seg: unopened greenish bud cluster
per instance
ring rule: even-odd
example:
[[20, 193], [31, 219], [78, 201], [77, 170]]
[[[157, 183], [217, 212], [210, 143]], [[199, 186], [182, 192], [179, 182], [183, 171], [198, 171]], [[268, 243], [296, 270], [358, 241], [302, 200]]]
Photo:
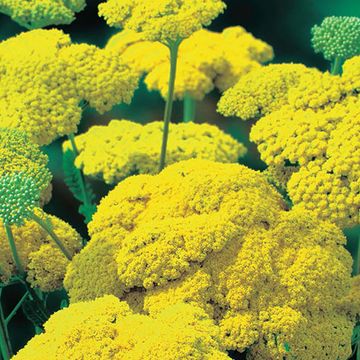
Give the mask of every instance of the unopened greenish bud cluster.
[[327, 60], [332, 61], [338, 57], [344, 59], [344, 60], [360, 54], [360, 18], [356, 17], [337, 16], [332, 16], [324, 19], [321, 25], [316, 25], [311, 29], [312, 37], [312, 44], [315, 52], [322, 53]]
[[35, 181], [31, 178], [22, 173], [18, 173], [16, 174], [8, 174], [0, 177], [0, 218], [4, 224], [21, 226], [33, 211], [34, 208], [39, 205], [40, 193]]

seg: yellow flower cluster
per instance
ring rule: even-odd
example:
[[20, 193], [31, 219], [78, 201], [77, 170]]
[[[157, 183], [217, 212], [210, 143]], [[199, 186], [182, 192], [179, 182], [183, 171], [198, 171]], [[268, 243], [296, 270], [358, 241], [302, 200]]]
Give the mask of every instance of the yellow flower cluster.
[[265, 67], [261, 67], [252, 71], [240, 78], [236, 85], [226, 91], [219, 102], [218, 107], [219, 112], [226, 116], [236, 116], [244, 120], [255, 118], [262, 116], [280, 108], [288, 102], [288, 94], [289, 90], [296, 86], [304, 78], [311, 79], [320, 72], [315, 69], [310, 69], [301, 64], [273, 64]]
[[[112, 184], [116, 183], [128, 176], [134, 174], [155, 174], [158, 170], [163, 123], [158, 121], [142, 125], [126, 120], [113, 120], [106, 126], [94, 126], [86, 133], [76, 137], [76, 142], [79, 153], [75, 161], [75, 165], [83, 170], [85, 175], [102, 178], [106, 183]], [[245, 146], [223, 132], [215, 126], [207, 124], [181, 123], [171, 125], [170, 134], [170, 141], [167, 152], [167, 163], [170, 164], [192, 158], [198, 158], [223, 162], [235, 162], [247, 152]], [[70, 146], [68, 140], [64, 145], [65, 150]]]
[[337, 301], [349, 295], [351, 284], [351, 257], [343, 247], [346, 239], [335, 225], [315, 218], [311, 213], [301, 208], [287, 211], [281, 197], [260, 173], [237, 164], [224, 164], [196, 159], [180, 162], [170, 166], [157, 176], [143, 175], [131, 177], [122, 182], [103, 199], [89, 227], [92, 240], [70, 263], [64, 282], [72, 301], [91, 299], [107, 294], [114, 294], [129, 303], [132, 308], [155, 316], [165, 308], [178, 302], [195, 303], [206, 311], [216, 322], [220, 328], [222, 342], [227, 349], [246, 350], [253, 359], [279, 359], [287, 356], [287, 346], [295, 357], [304, 360], [330, 358], [346, 359], [351, 353], [350, 339], [354, 322], [353, 315], [338, 306]]
[[27, 134], [24, 133], [15, 129], [0, 128], [0, 177], [7, 174], [12, 174], [21, 172], [27, 176], [32, 178], [41, 194], [41, 203], [46, 203], [49, 199], [51, 195], [51, 184], [50, 184], [52, 177], [50, 172], [47, 168], [48, 156], [41, 152], [39, 146], [31, 142]]
[[210, 25], [211, 21], [224, 11], [226, 6], [224, 2], [220, 0], [109, 0], [99, 5], [99, 15], [105, 19], [109, 26], [113, 26], [135, 31], [142, 34], [146, 40], [155, 41], [159, 41], [166, 44], [170, 41], [175, 41], [187, 38], [196, 31], [201, 29], [204, 26]]
[[[299, 65], [284, 64], [275, 65], [279, 71], [267, 80], [261, 77], [270, 71], [270, 66], [252, 72], [245, 76], [231, 89], [226, 92], [219, 104], [220, 111], [226, 115], [236, 115], [245, 119], [259, 116], [263, 116], [252, 128], [250, 137], [257, 145], [262, 158], [270, 167], [269, 172], [280, 175], [287, 174], [284, 186], [295, 206], [303, 206], [307, 209], [312, 210], [322, 219], [328, 219], [343, 227], [350, 227], [360, 223], [360, 179], [359, 154], [360, 114], [359, 110], [360, 100], [358, 90], [360, 86], [359, 57], [345, 61], [343, 76], [335, 76]], [[299, 78], [289, 86], [285, 85], [283, 74], [287, 74], [288, 70], [295, 66], [299, 68]]]
[[105, 296], [94, 301], [77, 303], [52, 315], [45, 325], [45, 333], [36, 336], [12, 359], [17, 360], [61, 360], [65, 359], [78, 360], [84, 359], [93, 360], [157, 360], [161, 359], [172, 360], [192, 359], [213, 360], [223, 360], [230, 359], [222, 349], [217, 328], [209, 317], [199, 308], [183, 303], [176, 304], [165, 309], [154, 317], [144, 315], [134, 314], [125, 302], [121, 302], [113, 296]]
[[80, 101], [84, 100], [89, 101], [90, 105], [100, 112], [105, 112], [118, 102], [130, 102], [133, 92], [137, 85], [138, 75], [123, 64], [122, 59], [110, 50], [103, 50], [91, 45], [72, 45], [69, 36], [58, 30], [33, 30], [7, 40], [0, 43], [0, 126], [20, 129], [28, 133], [34, 141], [41, 145], [50, 143], [59, 136], [66, 135], [76, 131], [81, 115]]
[[[256, 38], [241, 26], [227, 28], [221, 33], [212, 32], [204, 29], [196, 32], [181, 43], [179, 50], [177, 72], [175, 83], [175, 99], [183, 99], [186, 94], [197, 100], [202, 100], [204, 96], [216, 87], [223, 91], [237, 82], [239, 78], [251, 70], [260, 67], [261, 63], [271, 60], [273, 56], [273, 50], [268, 44]], [[131, 31], [123, 31], [113, 36], [109, 41], [106, 48], [116, 50], [122, 57], [124, 62], [141, 73], [146, 74], [145, 82], [149, 90], [158, 90], [165, 99], [168, 91], [169, 57], [169, 52], [165, 45], [158, 42], [145, 41], [142, 35]]]
[[82, 11], [86, 5], [85, 0], [8, 0], [0, 0], [0, 12], [10, 16], [15, 21], [26, 28], [31, 29], [45, 27], [51, 25], [70, 24], [75, 18], [75, 13]]
[[[23, 226], [13, 226], [12, 230], [21, 262], [27, 274], [27, 279], [32, 286], [37, 287], [46, 292], [55, 290], [61, 288], [66, 268], [69, 262], [49, 236], [38, 224], [31, 220], [27, 220]], [[82, 241], [79, 234], [69, 225], [56, 217], [47, 215], [42, 210], [38, 209], [34, 212], [43, 219], [51, 222], [54, 231], [63, 243], [71, 255], [80, 250], [82, 245]], [[16, 269], [15, 265], [2, 222], [0, 221], [0, 268], [3, 273], [0, 274], [0, 280], [5, 283], [16, 273]]]

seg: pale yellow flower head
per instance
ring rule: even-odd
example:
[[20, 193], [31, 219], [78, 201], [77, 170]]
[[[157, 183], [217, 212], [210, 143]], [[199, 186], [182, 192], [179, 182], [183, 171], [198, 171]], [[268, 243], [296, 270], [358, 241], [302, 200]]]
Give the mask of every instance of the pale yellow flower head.
[[187, 304], [179, 303], [165, 309], [154, 317], [147, 315], [134, 314], [125, 302], [121, 302], [113, 296], [105, 296], [94, 301], [77, 303], [57, 312], [45, 323], [45, 332], [34, 337], [13, 359], [18, 360], [39, 360], [39, 354], [45, 359], [60, 360], [67, 359], [78, 360], [82, 359], [101, 360], [115, 359], [120, 360], [157, 360], [162, 359], [171, 360], [190, 359], [215, 360], [230, 360], [221, 344], [218, 329], [201, 308]]
[[[260, 67], [261, 63], [271, 60], [273, 55], [272, 47], [256, 38], [241, 27], [237, 26], [225, 29], [222, 33], [218, 33], [203, 29], [196, 32], [182, 42], [179, 49], [178, 61], [174, 95], [176, 99], [183, 99], [186, 94], [197, 100], [202, 100], [204, 96], [216, 87], [222, 91], [231, 86], [250, 70]], [[157, 90], [166, 99], [168, 88], [168, 76], [170, 64], [168, 48], [158, 42], [145, 41], [143, 35], [130, 31], [122, 31], [111, 38], [106, 47], [117, 51], [122, 57], [124, 62], [145, 75], [145, 82], [149, 90]]]
[[196, 31], [210, 24], [213, 19], [223, 12], [226, 6], [224, 2], [220, 0], [109, 0], [99, 5], [99, 15], [103, 17], [109, 25], [135, 31], [143, 34], [146, 40], [155, 41], [159, 41], [166, 44], [170, 41], [175, 41], [187, 38]]
[[[34, 287], [38, 287], [43, 291], [47, 292], [61, 289], [64, 276], [69, 261], [60, 250], [47, 233], [38, 224], [31, 220], [27, 220], [22, 226], [13, 226], [12, 230], [20, 260], [27, 274], [27, 281]], [[35, 213], [45, 221], [49, 221], [52, 225], [54, 231], [72, 256], [81, 249], [82, 243], [80, 235], [69, 225], [63, 221], [53, 216], [48, 215], [40, 209], [36, 209]], [[0, 222], [0, 267], [4, 273], [0, 275], [1, 282], [7, 282], [12, 276], [16, 274], [16, 269], [12, 255], [1, 219]]]
[[[75, 161], [75, 165], [84, 171], [85, 175], [99, 178], [110, 184], [116, 183], [128, 176], [134, 174], [156, 174], [158, 170], [163, 123], [159, 121], [142, 125], [126, 120], [113, 120], [106, 126], [94, 126], [86, 133], [75, 137], [79, 153]], [[245, 146], [223, 132], [214, 125], [189, 123], [171, 124], [170, 139], [167, 152], [167, 165], [186, 159], [197, 158], [217, 161], [226, 163], [231, 162], [237, 162], [239, 158], [245, 155], [246, 151]], [[63, 148], [67, 148], [71, 145], [66, 141]]]
[[29, 29], [32, 29], [44, 27], [51, 25], [70, 24], [75, 18], [75, 13], [82, 11], [86, 5], [86, 0], [0, 0], [0, 12], [10, 16], [15, 21], [21, 25]]
[[359, 306], [357, 302], [346, 310], [337, 302], [350, 296], [352, 259], [343, 246], [347, 240], [335, 225], [318, 219], [310, 212], [301, 208], [287, 210], [280, 196], [261, 173], [237, 164], [223, 164], [198, 159], [175, 163], [156, 176], [142, 175], [131, 177], [120, 183], [101, 202], [88, 228], [92, 237], [89, 245], [76, 256], [69, 266], [64, 282], [72, 301], [91, 299], [111, 293], [126, 301], [133, 309], [156, 316], [166, 308], [179, 302], [196, 303], [219, 325], [222, 342], [227, 350], [246, 351], [256, 360], [281, 358], [286, 355], [284, 344], [288, 344], [297, 358], [308, 360], [321, 357], [322, 350], [344, 360], [351, 354], [351, 334], [355, 320], [354, 315]]
[[0, 43], [0, 126], [20, 129], [29, 134], [33, 141], [41, 145], [48, 144], [60, 136], [67, 135], [76, 131], [81, 118], [81, 101], [88, 101], [90, 105], [100, 112], [110, 110], [112, 106], [120, 102], [130, 102], [133, 92], [137, 85], [138, 73], [122, 63], [122, 59], [110, 50], [103, 50], [91, 45], [83, 44], [72, 45], [69, 36], [58, 30], [33, 30], [9, 39]]

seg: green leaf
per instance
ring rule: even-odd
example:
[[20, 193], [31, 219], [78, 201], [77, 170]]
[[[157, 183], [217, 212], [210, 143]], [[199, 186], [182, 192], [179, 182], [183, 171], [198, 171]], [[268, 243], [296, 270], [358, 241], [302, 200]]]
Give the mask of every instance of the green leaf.
[[352, 345], [354, 345], [360, 342], [360, 324], [359, 324], [355, 326], [353, 330], [352, 341]]
[[43, 328], [43, 324], [48, 320], [49, 316], [49, 315], [43, 303], [37, 299], [33, 299], [29, 298], [23, 302], [22, 307], [24, 313], [28, 320], [30, 320], [36, 328]]
[[79, 208], [79, 213], [83, 215], [87, 224], [91, 221], [93, 215], [96, 211], [95, 199], [96, 199], [95, 195], [91, 187], [88, 183], [85, 183], [83, 176], [80, 170], [74, 164], [76, 156], [72, 150], [69, 149], [64, 152], [63, 157], [63, 161], [64, 179], [66, 184], [72, 193], [75, 198], [82, 203]]

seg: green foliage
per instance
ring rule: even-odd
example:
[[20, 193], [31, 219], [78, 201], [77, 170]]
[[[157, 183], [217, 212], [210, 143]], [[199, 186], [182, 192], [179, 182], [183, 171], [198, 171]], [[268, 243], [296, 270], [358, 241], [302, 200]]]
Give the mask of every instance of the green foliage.
[[63, 157], [63, 166], [65, 178], [64, 179], [66, 184], [74, 196], [81, 204], [79, 208], [79, 213], [83, 215], [86, 223], [90, 222], [94, 213], [96, 212], [95, 195], [91, 187], [88, 183], [85, 183], [83, 176], [81, 172], [74, 164], [76, 156], [72, 150], [69, 149], [64, 152]]

